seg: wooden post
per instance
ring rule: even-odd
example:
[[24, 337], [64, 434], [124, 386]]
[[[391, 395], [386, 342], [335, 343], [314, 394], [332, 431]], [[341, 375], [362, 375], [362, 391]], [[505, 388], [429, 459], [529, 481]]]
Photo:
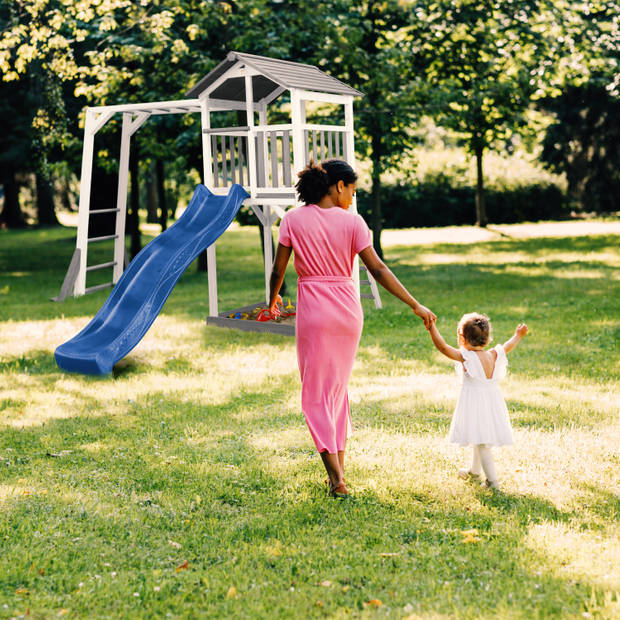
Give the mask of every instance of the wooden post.
[[[262, 158], [258, 173], [259, 179], [258, 178], [259, 184], [265, 187], [269, 187], [268, 178], [268, 169], [269, 156], [267, 136], [266, 130], [262, 130], [262, 138], [258, 140], [258, 144], [262, 151], [261, 153], [258, 153], [259, 159]], [[267, 106], [263, 103], [259, 108], [259, 123], [262, 127], [267, 125]]]
[[[216, 246], [214, 242], [207, 249], [207, 267], [208, 283], [209, 305], [209, 315], [214, 317], [218, 316], [217, 274], [216, 257]], [[207, 188], [211, 189], [213, 186], [213, 172], [211, 143], [210, 136], [202, 130], [203, 163], [203, 182]], [[201, 98], [201, 130], [210, 129], [210, 117], [208, 96]]]
[[248, 168], [250, 193], [252, 199], [256, 198], [256, 193], [258, 182], [256, 170], [257, 170], [255, 135], [253, 89], [251, 71], [246, 66], [245, 73], [246, 112], [248, 129]]
[[[294, 169], [293, 182], [295, 181], [297, 175], [305, 166], [305, 152], [306, 146], [304, 143], [304, 132], [302, 126], [305, 121], [305, 104], [300, 98], [299, 91], [295, 89], [291, 89], [291, 116], [293, 144], [293, 165]], [[300, 204], [298, 200], [296, 204]]]
[[263, 209], [264, 217], [265, 221], [263, 225], [264, 253], [265, 277], [266, 303], [269, 304], [270, 290], [270, 276], [273, 262], [272, 247], [272, 214], [270, 205], [265, 205]]
[[127, 210], [127, 198], [130, 148], [132, 117], [132, 113], [123, 113], [119, 171], [118, 187], [116, 208], [118, 209], [116, 216], [114, 251], [113, 282], [115, 285], [123, 273], [124, 267], [125, 243], [125, 226]]
[[[353, 99], [351, 96], [348, 101], [344, 104], [345, 118], [345, 124], [346, 130], [343, 137], [343, 149], [348, 163], [355, 169], [354, 133]], [[353, 272], [353, 277], [357, 292], [360, 294], [359, 262], [359, 258], [356, 254], [354, 261]], [[350, 208], [353, 213], [357, 213], [357, 206], [355, 195]]]
[[96, 120], [94, 111], [87, 108], [85, 122], [80, 187], [78, 226], [76, 248], [79, 252], [79, 267], [73, 290], [75, 296], [85, 295], [89, 217], [92, 174], [95, 128]]

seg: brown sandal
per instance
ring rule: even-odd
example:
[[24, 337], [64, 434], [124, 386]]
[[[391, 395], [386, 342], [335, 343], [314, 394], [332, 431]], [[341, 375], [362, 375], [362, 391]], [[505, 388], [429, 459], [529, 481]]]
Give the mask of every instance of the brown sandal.
[[343, 482], [335, 486], [330, 485], [329, 495], [336, 498], [345, 498], [349, 497], [349, 492], [344, 482]]

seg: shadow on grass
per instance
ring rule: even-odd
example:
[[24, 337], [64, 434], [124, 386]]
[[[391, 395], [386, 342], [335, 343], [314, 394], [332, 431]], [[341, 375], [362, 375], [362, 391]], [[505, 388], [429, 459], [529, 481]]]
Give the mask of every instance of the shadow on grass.
[[[316, 474], [319, 458], [283, 477], [270, 472], [264, 455], [247, 441], [252, 427], [216, 439], [205, 449], [193, 448], [178, 440], [187, 421], [207, 420], [224, 426], [225, 416], [237, 410], [240, 404], [233, 399], [223, 405], [223, 416], [214, 411], [185, 410], [185, 403], [170, 401], [165, 406], [176, 414], [161, 428], [159, 417], [145, 401], [134, 412], [144, 424], [129, 434], [120, 420], [82, 419], [52, 422], [44, 429], [25, 431], [36, 444], [44, 434], [65, 438], [66, 457], [35, 459], [18, 474], [22, 484], [48, 484], [50, 493], [9, 498], [0, 509], [0, 531], [9, 533], [4, 539], [5, 552], [0, 560], [0, 583], [9, 594], [3, 599], [19, 610], [23, 600], [20, 589], [28, 590], [28, 607], [34, 615], [69, 606], [77, 616], [103, 613], [125, 618], [191, 614], [196, 607], [208, 608], [214, 616], [288, 617], [301, 614], [305, 617], [362, 613], [370, 600], [381, 600], [387, 613], [397, 614], [410, 605], [417, 613], [469, 617], [560, 617], [581, 612], [592, 594], [603, 597], [602, 589], [553, 575], [554, 563], [522, 544], [532, 520], [566, 521], [568, 517], [541, 499], [480, 495], [491, 513], [475, 514], [420, 490], [398, 503], [367, 490], [346, 501], [330, 500]], [[461, 531], [477, 527], [481, 542], [466, 545]], [[97, 453], [85, 449], [82, 442], [95, 438], [106, 447]], [[241, 601], [225, 595], [233, 584]]]
[[568, 512], [560, 510], [551, 502], [532, 495], [525, 495], [501, 492], [493, 492], [481, 490], [477, 493], [479, 501], [484, 505], [497, 511], [511, 516], [523, 526], [527, 526], [531, 523], [539, 523], [545, 521], [553, 521], [567, 524], [579, 516], [575, 511]]
[[530, 403], [512, 399], [508, 399], [507, 403], [510, 414], [511, 421], [513, 428], [520, 428], [552, 431], [556, 429], [580, 427], [584, 429], [591, 429], [599, 427], [614, 419], [618, 415], [611, 408], [607, 411], [596, 409], [589, 403], [575, 400], [571, 402], [564, 396], [561, 402], [537, 406]]
[[[413, 392], [409, 404], [405, 407], [401, 406], [397, 407], [388, 399], [379, 399], [366, 402], [352, 410], [356, 426], [377, 426], [389, 431], [426, 435], [434, 435], [439, 434], [447, 436], [456, 400], [444, 404], [438, 401], [433, 394], [423, 395]], [[547, 431], [578, 428], [589, 429], [600, 427], [615, 419], [616, 413], [612, 411], [595, 410], [587, 405], [578, 406], [566, 400], [553, 406], [534, 406], [526, 402], [510, 399], [507, 403], [513, 428], [519, 428]]]
[[620, 522], [620, 495], [606, 489], [602, 489], [591, 483], [586, 483], [581, 485], [585, 493], [585, 497], [580, 501], [589, 508], [587, 510], [593, 514], [606, 524]]
[[30, 351], [27, 355], [13, 356], [7, 356], [5, 355], [0, 358], [0, 373], [16, 373], [26, 375], [37, 375], [39, 378], [53, 374], [59, 371], [54, 358], [53, 354], [46, 350]]

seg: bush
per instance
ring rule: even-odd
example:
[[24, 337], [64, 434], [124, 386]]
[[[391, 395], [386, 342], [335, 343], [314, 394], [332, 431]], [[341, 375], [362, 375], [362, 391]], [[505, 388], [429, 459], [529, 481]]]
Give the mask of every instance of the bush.
[[[413, 184], [385, 185], [382, 189], [382, 202], [383, 224], [385, 228], [403, 228], [475, 224], [475, 188], [466, 186], [455, 186], [443, 172]], [[490, 223], [509, 223], [555, 219], [564, 219], [570, 215], [567, 198], [560, 188], [552, 184], [535, 184], [510, 187], [489, 187], [485, 193], [487, 216]], [[369, 224], [371, 219], [371, 199], [369, 191], [357, 190], [358, 210]]]
[[251, 207], [243, 205], [239, 210], [235, 218], [238, 223], [242, 226], [248, 226], [252, 225], [255, 226], [259, 224], [259, 221], [257, 217]]

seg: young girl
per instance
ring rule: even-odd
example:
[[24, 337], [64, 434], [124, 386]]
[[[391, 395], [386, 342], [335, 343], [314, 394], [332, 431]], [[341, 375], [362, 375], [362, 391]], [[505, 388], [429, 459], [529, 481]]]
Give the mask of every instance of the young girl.
[[499, 344], [490, 350], [484, 350], [491, 339], [491, 326], [487, 316], [476, 313], [464, 314], [458, 325], [457, 334], [459, 349], [449, 346], [444, 340], [433, 321], [429, 331], [434, 344], [441, 353], [457, 362], [457, 372], [462, 375], [462, 386], [450, 427], [449, 440], [462, 446], [473, 445], [473, 458], [471, 468], [458, 471], [460, 478], [480, 480], [482, 471], [486, 476], [485, 486], [499, 490], [499, 483], [490, 447], [513, 444], [512, 432], [507, 407], [497, 382], [506, 375], [508, 362], [506, 354], [513, 350], [529, 328], [523, 323], [518, 325], [513, 336], [503, 345]]

